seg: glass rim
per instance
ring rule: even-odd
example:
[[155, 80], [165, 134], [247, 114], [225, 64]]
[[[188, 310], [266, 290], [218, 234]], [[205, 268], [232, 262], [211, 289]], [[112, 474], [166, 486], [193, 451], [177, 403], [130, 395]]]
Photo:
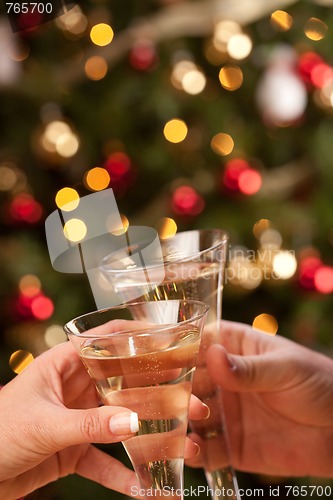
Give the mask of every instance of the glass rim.
[[[79, 333], [70, 330], [69, 325], [93, 315], [109, 311], [129, 309], [133, 306], [140, 306], [146, 304], [155, 303], [153, 304], [176, 302], [180, 303], [197, 305], [201, 307], [202, 311], [191, 318], [172, 324], [151, 325], [140, 330], [136, 328], [121, 330], [101, 335], [100, 337], [108, 338], [125, 334], [140, 335], [146, 334], [152, 331], [157, 332], [162, 332], [181, 325], [185, 325], [194, 321], [195, 320], [200, 320], [207, 314], [209, 307], [203, 302], [198, 300], [184, 299], [173, 299], [171, 300], [145, 301], [130, 302], [131, 303], [112, 306], [80, 315], [65, 323], [63, 327], [66, 335], [72, 335], [78, 338], [95, 338], [99, 337], [99, 334]], [[97, 325], [91, 328], [96, 328], [103, 325]], [[116, 317], [114, 321], [118, 321]]]
[[[196, 232], [204, 234], [214, 233], [221, 234], [222, 240], [209, 246], [203, 250], [200, 250], [194, 253], [190, 256], [183, 257], [174, 261], [166, 262], [155, 264], [150, 265], [148, 269], [156, 269], [173, 265], [176, 263], [185, 263], [197, 258], [209, 251], [213, 250], [224, 244], [228, 242], [229, 238], [229, 233], [223, 229], [213, 228], [205, 228], [201, 229], [196, 229], [184, 231], [175, 234], [173, 237], [169, 238], [162, 239], [163, 242], [171, 241], [179, 235], [187, 233]], [[111, 274], [134, 273], [139, 271], [145, 267], [143, 267], [120, 269], [110, 269], [105, 263], [107, 259], [116, 252], [112, 252], [106, 256], [102, 259], [100, 268], [103, 273], [107, 274]]]

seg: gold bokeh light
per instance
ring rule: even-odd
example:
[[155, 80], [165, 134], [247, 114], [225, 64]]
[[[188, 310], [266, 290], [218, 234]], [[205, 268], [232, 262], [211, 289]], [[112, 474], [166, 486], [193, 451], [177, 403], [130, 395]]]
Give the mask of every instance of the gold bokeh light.
[[29, 352], [24, 350], [17, 350], [11, 355], [9, 360], [9, 364], [12, 370], [17, 374], [21, 373], [34, 359], [33, 355]]
[[90, 37], [92, 41], [95, 45], [101, 46], [105, 46], [109, 44], [110, 44], [113, 39], [114, 35], [114, 33], [110, 25], [109, 25], [105, 23], [99, 23], [92, 27], [91, 31], [90, 32]]
[[222, 86], [224, 88], [227, 90], [232, 91], [236, 90], [242, 86], [243, 80], [243, 75], [242, 71], [239, 66], [233, 65], [226, 65], [221, 68], [219, 75], [219, 79]]
[[108, 68], [107, 62], [106, 61], [103, 57], [99, 56], [93, 56], [89, 58], [88, 58], [85, 64], [85, 73], [88, 78], [92, 80], [97, 81], [102, 79], [106, 76]]
[[164, 135], [166, 139], [170, 142], [175, 143], [179, 143], [183, 141], [186, 137], [188, 132], [188, 129], [186, 124], [183, 120], [177, 119], [176, 118], [169, 121], [165, 124], [164, 131]]
[[162, 218], [157, 222], [155, 226], [158, 232], [160, 238], [163, 240], [173, 237], [176, 234], [177, 230], [177, 225], [175, 221], [171, 218], [167, 217], [163, 217], [165, 218]]
[[222, 156], [226, 156], [228, 155], [233, 151], [234, 147], [234, 142], [232, 138], [229, 134], [222, 133], [218, 133], [212, 138], [211, 143], [211, 147], [213, 151], [217, 154]]
[[63, 229], [64, 234], [67, 239], [72, 242], [78, 242], [82, 241], [85, 237], [87, 232], [87, 228], [84, 222], [80, 219], [73, 218], [66, 222]]
[[252, 327], [255, 329], [263, 332], [270, 335], [274, 335], [277, 333], [278, 329], [278, 323], [274, 316], [264, 313], [257, 316], [256, 317], [253, 322]]
[[276, 10], [276, 11], [272, 13], [271, 18], [270, 17], [271, 24], [276, 30], [281, 31], [286, 31], [290, 30], [293, 24], [293, 17], [289, 14], [286, 12], [282, 10]]
[[55, 199], [56, 205], [61, 209], [65, 211], [71, 211], [75, 209], [79, 204], [80, 198], [78, 193], [75, 189], [67, 187], [60, 189], [57, 193]]
[[87, 172], [85, 179], [85, 183], [88, 188], [95, 191], [100, 191], [108, 187], [110, 180], [110, 176], [107, 170], [103, 168], [99, 167], [95, 167]]
[[325, 37], [328, 31], [328, 27], [324, 22], [317, 18], [311, 17], [306, 23], [304, 27], [304, 31], [306, 36], [310, 39], [314, 41], [319, 41]]
[[27, 297], [32, 297], [36, 295], [40, 292], [41, 288], [41, 283], [40, 279], [36, 276], [32, 274], [27, 274], [23, 276], [22, 276], [19, 282], [19, 289], [21, 293]]

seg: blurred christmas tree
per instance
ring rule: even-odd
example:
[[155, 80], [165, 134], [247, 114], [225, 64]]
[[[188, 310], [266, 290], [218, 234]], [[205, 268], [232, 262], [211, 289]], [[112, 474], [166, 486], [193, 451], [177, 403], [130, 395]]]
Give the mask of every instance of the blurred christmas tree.
[[[0, 284], [2, 328], [0, 380], [9, 380], [29, 359], [29, 351], [34, 355], [63, 340], [62, 324], [72, 317], [95, 307], [85, 277], [57, 274], [49, 262], [44, 229], [44, 218], [69, 197], [113, 187], [124, 222], [145, 224], [158, 228], [162, 237], [175, 230], [204, 227], [222, 227], [230, 233], [230, 260], [224, 297], [224, 318], [247, 322], [280, 333], [328, 354], [332, 351], [333, 233], [332, 210], [333, 169], [331, 147], [333, 124], [332, 0], [294, 1], [232, 0], [129, 0], [110, 4], [106, 0], [82, 1], [64, 15], [37, 28], [12, 34], [6, 15], [0, 17], [0, 187], [1, 233], [0, 256], [3, 276]], [[47, 489], [43, 498], [74, 498], [65, 483]], [[88, 494], [83, 485], [76, 499]]]

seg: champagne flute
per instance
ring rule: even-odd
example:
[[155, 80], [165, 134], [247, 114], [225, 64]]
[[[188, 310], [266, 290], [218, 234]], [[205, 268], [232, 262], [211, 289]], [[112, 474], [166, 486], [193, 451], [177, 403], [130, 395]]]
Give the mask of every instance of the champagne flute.
[[[114, 252], [103, 259], [101, 270], [123, 302], [128, 302], [140, 296], [140, 300], [196, 299], [204, 302], [209, 308], [207, 320], [203, 335], [196, 371], [193, 382], [193, 391], [210, 409], [210, 418], [200, 423], [191, 422], [192, 429], [201, 436], [204, 444], [202, 448], [206, 478], [212, 498], [216, 500], [223, 497], [232, 500], [239, 500], [237, 480], [231, 461], [221, 393], [220, 389], [211, 381], [206, 364], [206, 352], [210, 344], [221, 342], [220, 323], [222, 311], [222, 295], [228, 247], [228, 234], [218, 228], [210, 230], [197, 230], [181, 232], [170, 238], [161, 241], [163, 253], [163, 263], [156, 261], [156, 282], [154, 283], [154, 266], [149, 269], [149, 280], [143, 279], [145, 275], [131, 258], [132, 253], [140, 250], [140, 243], [136, 247]], [[159, 282], [161, 264], [164, 266], [165, 274], [163, 282]]]
[[140, 497], [145, 498], [169, 496], [177, 500], [183, 500], [183, 483], [184, 451], [188, 420], [188, 409], [192, 386], [192, 379], [204, 322], [208, 309], [206, 305], [197, 301], [172, 300], [155, 302], [139, 302], [127, 305], [118, 306], [86, 314], [70, 321], [64, 327], [69, 339], [77, 350], [104, 404], [128, 407], [139, 416], [139, 430], [136, 435], [123, 443], [140, 483]]

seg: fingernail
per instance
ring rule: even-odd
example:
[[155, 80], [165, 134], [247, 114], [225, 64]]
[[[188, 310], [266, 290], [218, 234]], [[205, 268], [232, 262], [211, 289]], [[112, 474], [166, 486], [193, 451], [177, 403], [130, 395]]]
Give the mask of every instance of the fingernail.
[[200, 446], [196, 443], [192, 443], [195, 445], [196, 450], [195, 451], [195, 455], [193, 456], [197, 456], [199, 455], [201, 450]]
[[203, 407], [204, 406], [206, 410], [206, 415], [202, 418], [207, 419], [210, 417], [211, 412], [209, 406], [203, 403]]
[[130, 413], [126, 412], [127, 413], [119, 413], [112, 416], [110, 420], [109, 425], [111, 432], [116, 435], [122, 435], [139, 432], [139, 425], [138, 414], [134, 412]]
[[227, 359], [229, 367], [231, 371], [235, 371], [237, 367], [236, 364], [233, 359], [229, 354], [228, 352], [227, 354]]

